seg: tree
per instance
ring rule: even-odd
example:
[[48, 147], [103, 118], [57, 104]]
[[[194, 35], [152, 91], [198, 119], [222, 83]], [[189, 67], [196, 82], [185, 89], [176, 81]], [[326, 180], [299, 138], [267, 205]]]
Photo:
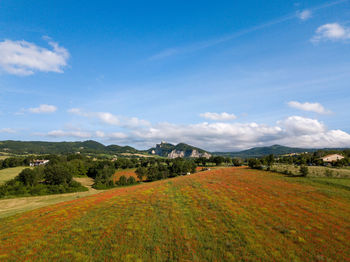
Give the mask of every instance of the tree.
[[113, 182], [112, 178], [115, 172], [115, 169], [111, 166], [105, 166], [101, 169], [98, 169], [97, 174], [95, 178], [95, 183], [97, 184], [101, 184], [113, 186]]
[[274, 155], [272, 154], [268, 155], [266, 158], [266, 162], [269, 169], [270, 169], [274, 162]]
[[44, 173], [45, 177], [45, 181], [47, 184], [54, 185], [70, 184], [72, 180], [72, 175], [67, 165], [57, 164], [52, 164], [54, 165], [49, 165], [45, 168]]
[[28, 168], [27, 168], [23, 170], [22, 170], [18, 176], [18, 180], [22, 182], [24, 185], [28, 186], [33, 186], [37, 184], [40, 178], [39, 177], [36, 171], [32, 169]]
[[212, 157], [211, 161], [215, 163], [217, 167], [218, 166], [221, 165], [224, 161], [225, 160], [224, 157], [220, 156], [214, 156], [216, 157]]
[[127, 180], [127, 184], [130, 185], [135, 184], [136, 183], [136, 179], [132, 176], [130, 176]]
[[235, 158], [233, 158], [232, 161], [233, 166], [241, 166], [241, 161], [239, 159]]
[[123, 175], [119, 178], [118, 183], [118, 185], [123, 186], [127, 184], [127, 178]]
[[299, 169], [300, 176], [305, 177], [307, 176], [309, 172], [308, 167], [303, 165], [304, 166], [300, 166], [300, 171]]
[[253, 169], [262, 169], [262, 165], [260, 160], [258, 159], [256, 159], [252, 158], [254, 159], [249, 159], [248, 162], [248, 166]]
[[140, 166], [142, 167], [138, 167], [135, 172], [136, 173], [139, 180], [142, 181], [143, 181], [144, 177], [148, 176], [147, 175], [147, 168], [145, 167]]

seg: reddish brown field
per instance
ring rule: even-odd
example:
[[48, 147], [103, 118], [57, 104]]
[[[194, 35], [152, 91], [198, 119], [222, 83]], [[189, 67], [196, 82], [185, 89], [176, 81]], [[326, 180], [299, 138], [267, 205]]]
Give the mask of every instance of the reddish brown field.
[[131, 176], [133, 176], [138, 182], [139, 180], [135, 172], [136, 169], [134, 168], [132, 169], [118, 169], [113, 176], [113, 178], [114, 182], [118, 181], [120, 177], [124, 175], [127, 178]]
[[297, 183], [290, 179], [266, 172], [235, 168], [223, 168], [186, 176], [128, 187], [114, 189], [95, 195], [46, 207], [0, 220], [0, 260], [7, 261], [178, 261], [350, 261], [350, 191], [323, 186], [320, 187]]

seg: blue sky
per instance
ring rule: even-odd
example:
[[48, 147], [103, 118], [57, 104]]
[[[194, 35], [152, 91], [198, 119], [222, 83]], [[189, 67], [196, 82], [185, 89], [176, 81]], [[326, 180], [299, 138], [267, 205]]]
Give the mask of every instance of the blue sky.
[[331, 147], [350, 146], [350, 51], [350, 1], [177, 1], [61, 1], [5, 1], [0, 2], [0, 139], [66, 141], [94, 139], [105, 144], [131, 145], [141, 149], [149, 147], [163, 139], [173, 143], [184, 142], [215, 151], [230, 151], [275, 144], [309, 147]]

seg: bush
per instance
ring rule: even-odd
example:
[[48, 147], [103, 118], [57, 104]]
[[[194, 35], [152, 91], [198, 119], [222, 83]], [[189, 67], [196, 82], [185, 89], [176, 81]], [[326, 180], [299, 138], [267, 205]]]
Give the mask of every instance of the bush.
[[44, 171], [45, 177], [45, 182], [50, 185], [55, 185], [70, 184], [73, 178], [68, 167], [65, 165], [58, 164], [54, 164], [46, 167]]
[[249, 159], [248, 162], [248, 166], [253, 169], [257, 169], [261, 170], [262, 168], [262, 164], [260, 160], [258, 159]]
[[324, 175], [327, 177], [333, 177], [334, 173], [333, 170], [331, 170], [327, 168], [328, 169], [325, 169]]
[[127, 178], [123, 175], [119, 178], [118, 183], [118, 185], [123, 186], [127, 184]]
[[129, 185], [136, 184], [136, 179], [132, 176], [130, 176], [127, 180], [127, 184]]
[[307, 166], [300, 166], [300, 168], [299, 172], [300, 176], [305, 177], [308, 175], [309, 171]]

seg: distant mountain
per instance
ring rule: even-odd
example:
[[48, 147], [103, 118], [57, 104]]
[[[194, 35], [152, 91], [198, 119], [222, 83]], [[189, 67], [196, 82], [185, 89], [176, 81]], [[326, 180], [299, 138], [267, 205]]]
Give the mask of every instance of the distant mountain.
[[140, 151], [130, 146], [122, 146], [114, 145], [110, 145], [105, 147], [108, 152], [116, 154], [121, 153], [139, 153]]
[[102, 144], [92, 140], [81, 142], [53, 142], [31, 141], [16, 141], [8, 140], [6, 141], [0, 141], [0, 152], [5, 152], [15, 154], [62, 154], [73, 153], [104, 154], [114, 155], [126, 153], [133, 154], [143, 154], [147, 153], [164, 157], [174, 158], [179, 157], [210, 157], [211, 155], [207, 152], [201, 149], [182, 143], [175, 145], [163, 142], [148, 150], [138, 150], [132, 147], [128, 146], [110, 145], [106, 146]]
[[181, 157], [192, 158], [204, 157], [208, 158], [212, 155], [211, 154], [204, 150], [184, 143], [180, 143], [176, 145], [164, 142], [161, 142], [161, 144], [157, 144], [155, 148], [152, 148], [147, 151], [149, 154], [156, 155], [164, 157], [173, 158]]
[[233, 157], [249, 158], [250, 157], [259, 157], [271, 154], [277, 155], [281, 155], [293, 153], [312, 152], [314, 152], [318, 150], [318, 149], [295, 148], [278, 145], [272, 145], [274, 146], [262, 147], [255, 147], [247, 150], [236, 152], [215, 152], [212, 154], [217, 155]]
[[0, 152], [6, 152], [14, 154], [55, 154], [78, 153], [76, 152], [85, 153], [106, 154], [129, 153], [138, 153], [139, 151], [129, 146], [120, 146], [114, 145], [106, 146], [102, 144], [92, 140], [81, 142], [53, 142], [31, 141], [16, 141], [8, 140], [6, 141], [0, 141]]
[[80, 142], [54, 142], [32, 141], [18, 141], [8, 140], [6, 141], [0, 141], [0, 152], [5, 152], [15, 154], [60, 154], [75, 153], [79, 152], [84, 154], [105, 154], [114, 155], [126, 153], [131, 154], [149, 154], [164, 157], [175, 158], [180, 157], [193, 158], [204, 157], [208, 158], [212, 155], [217, 155], [231, 157], [239, 157], [244, 158], [259, 157], [271, 154], [277, 155], [281, 155], [293, 153], [310, 152], [314, 152], [320, 150], [342, 150], [345, 148], [327, 148], [323, 149], [297, 148], [276, 145], [265, 147], [257, 147], [242, 151], [236, 152], [215, 152], [211, 153], [202, 149], [183, 143], [175, 145], [166, 142], [162, 142], [154, 147], [147, 150], [138, 150], [132, 147], [128, 146], [110, 145], [106, 146], [98, 142], [91, 140]]

